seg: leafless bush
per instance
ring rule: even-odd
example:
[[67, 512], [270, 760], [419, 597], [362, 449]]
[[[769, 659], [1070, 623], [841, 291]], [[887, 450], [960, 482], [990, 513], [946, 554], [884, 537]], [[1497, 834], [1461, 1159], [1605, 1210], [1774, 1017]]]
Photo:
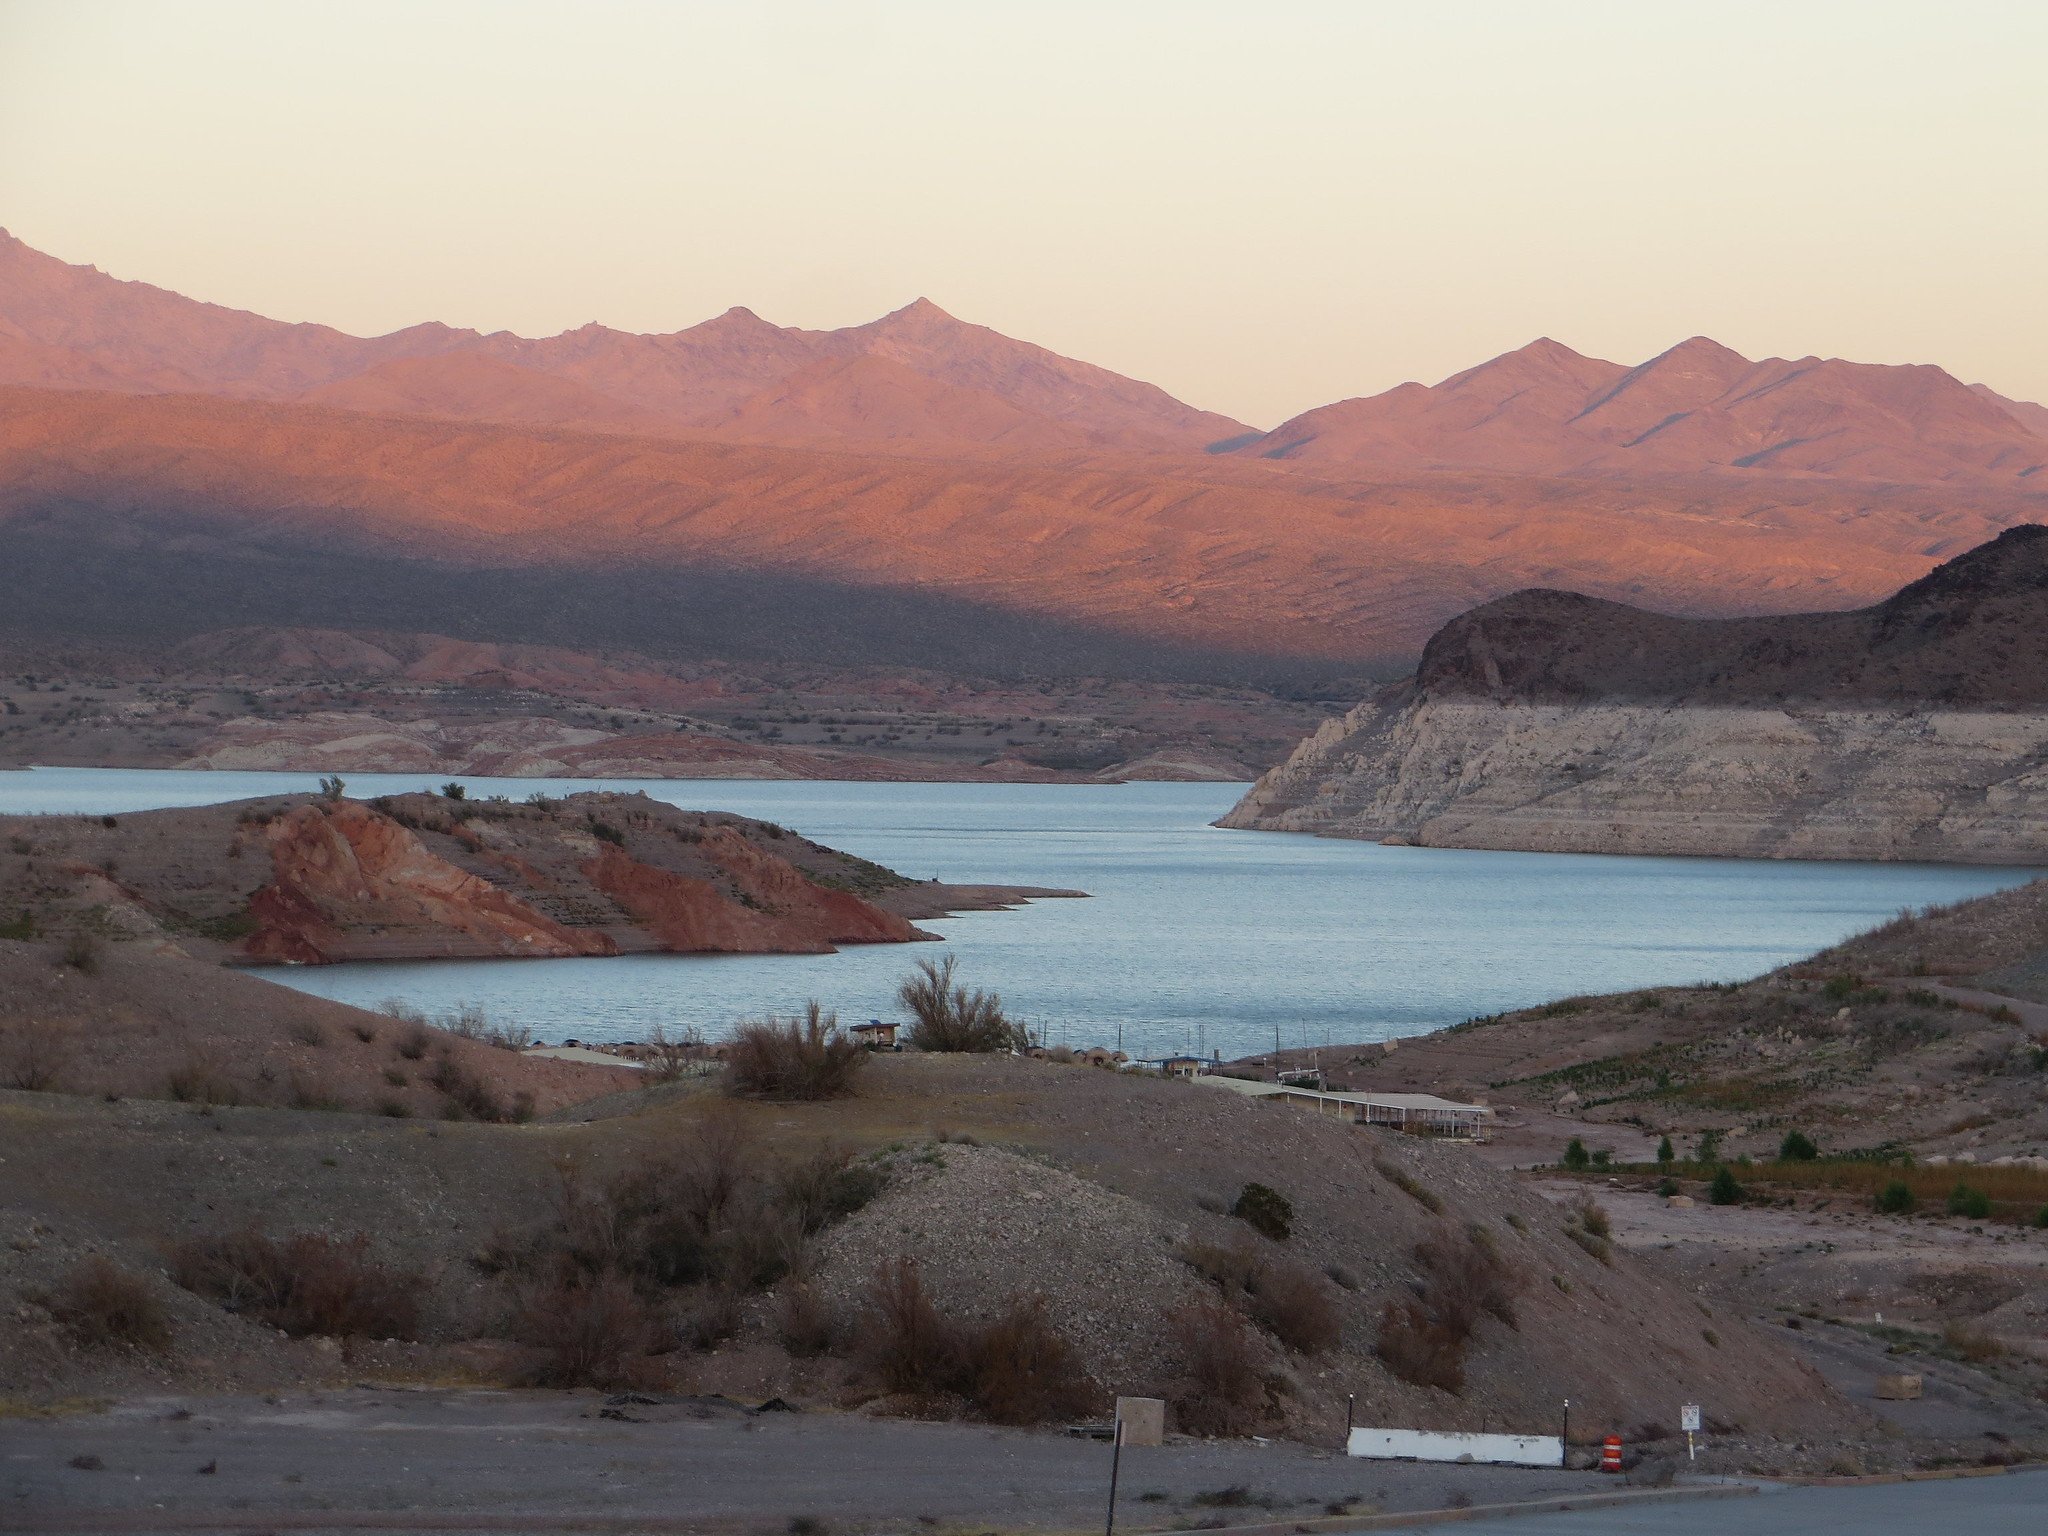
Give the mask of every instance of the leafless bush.
[[514, 1339], [542, 1353], [529, 1378], [533, 1385], [560, 1388], [585, 1387], [612, 1388], [635, 1384], [646, 1357], [661, 1343], [659, 1322], [653, 1307], [624, 1276], [606, 1274], [564, 1278], [526, 1288], [520, 1295], [510, 1327]]
[[808, 1236], [860, 1210], [883, 1190], [887, 1176], [873, 1164], [854, 1161], [849, 1151], [827, 1146], [786, 1166], [777, 1179], [778, 1202]]
[[318, 1334], [345, 1337], [412, 1338], [417, 1330], [420, 1297], [427, 1283], [422, 1275], [373, 1262], [364, 1234], [345, 1239], [304, 1232], [277, 1242], [254, 1228], [186, 1240], [171, 1249], [172, 1276], [180, 1286], [295, 1336]]
[[1038, 1424], [1079, 1416], [1098, 1404], [1102, 1395], [1081, 1368], [1070, 1346], [1047, 1321], [1042, 1297], [1014, 1297], [1000, 1316], [969, 1340], [972, 1371], [971, 1395], [980, 1414], [991, 1422], [1012, 1425]]
[[1981, 1364], [2001, 1358], [2007, 1353], [2006, 1346], [1983, 1327], [1960, 1321], [1951, 1321], [1943, 1327], [1943, 1343], [1964, 1360]]
[[323, 1048], [327, 1043], [327, 1036], [324, 1028], [317, 1020], [301, 1019], [293, 1022], [288, 1026], [288, 1033], [292, 1039], [311, 1048]]
[[1275, 1261], [1264, 1265], [1254, 1276], [1246, 1303], [1250, 1316], [1287, 1348], [1301, 1354], [1319, 1354], [1336, 1346], [1341, 1336], [1341, 1315], [1327, 1286], [1310, 1271], [1289, 1262]]
[[94, 1256], [72, 1267], [52, 1291], [41, 1298], [70, 1342], [81, 1348], [131, 1348], [160, 1353], [170, 1349], [172, 1341], [170, 1314], [146, 1279], [120, 1267], [104, 1256]]
[[1436, 1317], [1420, 1301], [1387, 1301], [1381, 1318], [1375, 1352], [1395, 1376], [1412, 1385], [1433, 1387], [1455, 1395], [1463, 1391], [1465, 1340]]
[[338, 1112], [346, 1108], [345, 1102], [318, 1078], [295, 1071], [289, 1077], [287, 1087], [287, 1100], [292, 1108], [313, 1111]]
[[98, 972], [102, 956], [102, 948], [96, 936], [90, 932], [80, 931], [70, 936], [59, 951], [59, 964], [89, 975]]
[[753, 1020], [741, 1024], [726, 1045], [725, 1088], [735, 1096], [786, 1102], [812, 1102], [844, 1097], [853, 1091], [858, 1074], [867, 1064], [870, 1054], [839, 1029], [836, 1015], [825, 1012], [813, 1001], [802, 1018]]
[[1572, 1214], [1576, 1216], [1581, 1227], [1591, 1235], [1604, 1239], [1611, 1239], [1611, 1220], [1605, 1208], [1589, 1198], [1581, 1197], [1571, 1208]]
[[443, 1117], [452, 1120], [472, 1120], [501, 1123], [514, 1117], [493, 1088], [481, 1075], [447, 1054], [439, 1055], [427, 1075], [427, 1083], [443, 1095]]
[[863, 1362], [889, 1393], [929, 1399], [958, 1391], [966, 1374], [967, 1351], [959, 1330], [937, 1310], [924, 1286], [918, 1261], [906, 1255], [879, 1264], [868, 1285], [860, 1343]]
[[433, 1043], [432, 1033], [423, 1023], [413, 1022], [407, 1024], [393, 1046], [398, 1055], [407, 1060], [418, 1061], [425, 1058]]
[[527, 1282], [613, 1273], [648, 1292], [714, 1283], [740, 1293], [765, 1289], [801, 1265], [805, 1238], [861, 1206], [879, 1187], [879, 1174], [833, 1153], [820, 1154], [781, 1168], [752, 1143], [737, 1112], [720, 1104], [689, 1136], [657, 1155], [642, 1157], [598, 1176], [571, 1162], [561, 1165], [553, 1218], [529, 1232], [500, 1236], [490, 1247], [486, 1265]]
[[1100, 1402], [1100, 1392], [1082, 1370], [1071, 1348], [1047, 1320], [1042, 1297], [1014, 1295], [993, 1322], [977, 1327], [944, 1317], [926, 1290], [916, 1259], [900, 1256], [877, 1267], [868, 1287], [860, 1341], [861, 1361], [887, 1392], [928, 1402], [949, 1397], [965, 1398], [981, 1418], [1006, 1425], [1040, 1423], [1085, 1412]]
[[1310, 1271], [1289, 1261], [1264, 1254], [1248, 1239], [1228, 1244], [1214, 1244], [1192, 1239], [1181, 1246], [1178, 1257], [1217, 1286], [1226, 1301], [1238, 1308], [1290, 1350], [1306, 1354], [1320, 1353], [1336, 1345], [1341, 1333], [1341, 1315], [1330, 1289]]
[[794, 1358], [812, 1358], [830, 1353], [838, 1346], [841, 1334], [838, 1320], [826, 1301], [809, 1282], [797, 1281], [786, 1287], [777, 1302], [775, 1318], [778, 1335], [785, 1350]]
[[12, 1024], [0, 1038], [0, 1082], [14, 1089], [35, 1092], [49, 1092], [57, 1089], [71, 1060], [73, 1043], [70, 1030], [60, 1022], [49, 1020], [25, 1020]]
[[1419, 1243], [1415, 1255], [1422, 1276], [1419, 1299], [1388, 1303], [1382, 1313], [1376, 1352], [1389, 1369], [1403, 1381], [1456, 1394], [1463, 1391], [1466, 1349], [1482, 1316], [1490, 1316], [1512, 1328], [1518, 1324], [1514, 1302], [1524, 1279], [1503, 1257], [1490, 1239], [1477, 1229], [1459, 1233], [1443, 1230]]
[[701, 1057], [704, 1041], [693, 1030], [672, 1038], [663, 1027], [657, 1025], [647, 1042], [648, 1054], [645, 1065], [645, 1081], [651, 1084], [675, 1082], [690, 1074]]
[[1189, 1239], [1178, 1249], [1178, 1257], [1234, 1300], [1248, 1292], [1264, 1260], [1250, 1242], [1242, 1240], [1227, 1244], [1217, 1244], [1198, 1239]]
[[1523, 1286], [1523, 1277], [1499, 1252], [1496, 1246], [1477, 1232], [1457, 1233], [1443, 1230], [1426, 1239], [1416, 1248], [1416, 1258], [1423, 1273], [1428, 1305], [1435, 1316], [1467, 1338], [1483, 1315], [1491, 1316], [1511, 1329], [1518, 1326], [1515, 1300]]
[[741, 1292], [727, 1285], [711, 1284], [696, 1289], [677, 1309], [674, 1320], [675, 1336], [686, 1348], [705, 1351], [737, 1334], [744, 1320]]
[[210, 1106], [240, 1104], [242, 1097], [240, 1089], [232, 1080], [214, 1051], [196, 1047], [189, 1050], [181, 1064], [170, 1071], [166, 1079], [166, 1092], [176, 1101]]
[[914, 1019], [907, 1036], [908, 1043], [919, 1050], [933, 1052], [1005, 1052], [1022, 1050], [1030, 1043], [1025, 1028], [1006, 1018], [998, 994], [969, 989], [956, 983], [956, 958], [948, 953], [940, 962], [920, 961], [917, 973], [902, 983], [897, 996]]
[[1178, 1349], [1185, 1366], [1181, 1389], [1174, 1398], [1174, 1412], [1182, 1430], [1199, 1435], [1234, 1436], [1253, 1432], [1272, 1415], [1273, 1387], [1257, 1345], [1237, 1311], [1219, 1301], [1206, 1299], [1179, 1310], [1172, 1320]]

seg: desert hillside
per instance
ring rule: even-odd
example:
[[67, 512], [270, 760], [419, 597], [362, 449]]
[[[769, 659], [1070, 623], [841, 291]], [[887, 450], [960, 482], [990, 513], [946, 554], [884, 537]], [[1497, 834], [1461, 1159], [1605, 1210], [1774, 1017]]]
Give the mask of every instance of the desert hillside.
[[[879, 1057], [852, 1099], [752, 1106], [688, 1084], [633, 1094], [596, 1121], [420, 1126], [371, 1115], [123, 1103], [11, 1093], [0, 1133], [10, 1175], [0, 1199], [10, 1226], [40, 1235], [8, 1253], [9, 1313], [30, 1319], [0, 1342], [0, 1389], [23, 1394], [122, 1385], [136, 1368], [118, 1354], [77, 1352], [32, 1300], [90, 1251], [141, 1274], [171, 1312], [172, 1336], [152, 1378], [246, 1385], [348, 1372], [398, 1380], [459, 1370], [482, 1382], [531, 1380], [571, 1359], [530, 1301], [549, 1287], [553, 1253], [628, 1277], [669, 1343], [639, 1333], [596, 1368], [601, 1381], [900, 1413], [1017, 1419], [1090, 1413], [1116, 1391], [1165, 1395], [1179, 1427], [1210, 1434], [1282, 1433], [1325, 1443], [1341, 1430], [1348, 1392], [1365, 1420], [1456, 1427], [1551, 1424], [1557, 1398], [1573, 1396], [1576, 1424], [1643, 1426], [1689, 1395], [1711, 1403], [1719, 1429], [1750, 1444], [1859, 1431], [1862, 1416], [1738, 1317], [1695, 1299], [1466, 1149], [1329, 1124], [1196, 1085], [1011, 1058]], [[354, 1340], [352, 1365], [318, 1349], [318, 1328], [287, 1317], [294, 1341], [211, 1300], [201, 1266], [165, 1262], [164, 1248], [252, 1230], [277, 1241], [308, 1231], [365, 1238], [368, 1258], [416, 1287], [398, 1344]], [[1051, 1328], [1059, 1352], [1005, 1394], [988, 1378], [947, 1387], [944, 1364], [875, 1353], [893, 1306], [932, 1307], [942, 1329]], [[648, 1219], [687, 1215], [706, 1175], [731, 1181], [730, 1207], [709, 1212], [713, 1246], [679, 1273], [680, 1235], [639, 1255]], [[1292, 1208], [1287, 1225], [1262, 1231], [1227, 1211], [1256, 1182]], [[779, 1227], [812, 1176], [827, 1181], [807, 1225]], [[618, 1221], [612, 1258], [587, 1247], [605, 1210]], [[1417, 1353], [1410, 1327], [1446, 1331]], [[575, 1311], [575, 1282], [553, 1304]]]
[[9, 937], [51, 939], [90, 949], [103, 941], [150, 940], [199, 958], [254, 964], [394, 958], [605, 956], [636, 952], [822, 953], [846, 943], [900, 943], [927, 937], [895, 909], [932, 916], [956, 901], [981, 906], [1003, 898], [1000, 890], [923, 885], [775, 826], [725, 814], [687, 812], [643, 796], [590, 792], [556, 800], [536, 795], [524, 803], [411, 793], [367, 803], [334, 796], [285, 797], [111, 817], [17, 817], [0, 824], [0, 910], [11, 914]]
[[2039, 765], [2048, 740], [2048, 655], [2037, 616], [2048, 585], [2048, 528], [2027, 525], [1957, 558], [1878, 605], [1851, 612], [1726, 621], [1682, 620], [1560, 592], [1527, 592], [1481, 607], [1448, 625], [1429, 643], [1416, 674], [1319, 729], [1232, 810], [1225, 825], [1457, 846], [1535, 850], [2028, 863], [2048, 859], [2048, 786]]
[[1846, 487], [1808, 479], [1746, 483], [1441, 475], [1365, 479], [1282, 472], [1255, 461], [1086, 456], [1039, 463], [878, 457], [849, 450], [623, 437], [386, 417], [237, 400], [15, 389], [0, 391], [0, 511], [21, 593], [0, 617], [0, 642], [161, 648], [231, 626], [436, 631], [459, 639], [697, 659], [906, 666], [992, 677], [1152, 677], [1211, 682], [1299, 682], [1380, 667], [1474, 604], [1535, 583], [1706, 614], [1844, 607], [1873, 600], [2029, 516], [2038, 498], [2005, 488]]

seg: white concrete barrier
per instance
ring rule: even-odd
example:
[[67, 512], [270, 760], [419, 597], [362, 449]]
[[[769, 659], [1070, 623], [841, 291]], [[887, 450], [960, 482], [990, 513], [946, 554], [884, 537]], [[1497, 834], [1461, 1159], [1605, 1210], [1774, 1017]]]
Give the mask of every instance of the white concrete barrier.
[[1561, 1437], [1365, 1428], [1353, 1428], [1347, 1448], [1350, 1457], [1560, 1467], [1565, 1463]]

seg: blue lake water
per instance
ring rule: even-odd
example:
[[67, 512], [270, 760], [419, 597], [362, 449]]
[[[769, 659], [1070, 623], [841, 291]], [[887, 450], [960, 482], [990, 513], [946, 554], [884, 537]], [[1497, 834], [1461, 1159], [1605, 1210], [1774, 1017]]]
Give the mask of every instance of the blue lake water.
[[[1243, 786], [1162, 784], [1078, 786], [710, 781], [501, 781], [466, 779], [474, 795], [635, 788], [675, 804], [762, 817], [919, 878], [1081, 888], [1093, 896], [926, 922], [958, 956], [964, 981], [1000, 991], [1013, 1012], [1069, 1044], [1116, 1043], [1138, 1055], [1193, 1048], [1236, 1054], [1290, 1045], [1389, 1038], [1564, 995], [1752, 976], [1912, 907], [1988, 893], [2041, 873], [2011, 868], [1546, 855], [1404, 848], [1212, 828]], [[468, 1003], [550, 1038], [640, 1038], [656, 1025], [718, 1033], [739, 1017], [820, 1000], [849, 1020], [895, 1016], [894, 986], [931, 946], [871, 946], [827, 956], [640, 956], [609, 959], [355, 964], [257, 973], [309, 992], [363, 1005], [394, 997], [437, 1012]], [[313, 775], [79, 769], [0, 773], [0, 813], [115, 813], [315, 788]], [[441, 776], [350, 775], [349, 793], [366, 796], [434, 785]]]

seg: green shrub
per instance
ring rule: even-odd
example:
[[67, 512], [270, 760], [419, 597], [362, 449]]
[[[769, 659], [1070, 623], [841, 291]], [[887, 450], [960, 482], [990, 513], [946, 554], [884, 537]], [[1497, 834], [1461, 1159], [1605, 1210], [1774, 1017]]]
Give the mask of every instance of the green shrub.
[[1278, 1192], [1261, 1183], [1253, 1182], [1244, 1185], [1229, 1213], [1275, 1241], [1286, 1241], [1291, 1234], [1294, 1211], [1290, 1201]]
[[1743, 1189], [1727, 1166], [1723, 1165], [1718, 1170], [1709, 1187], [1708, 1195], [1711, 1203], [1718, 1206], [1739, 1204], [1745, 1195]]
[[1655, 1161], [1661, 1165], [1667, 1165], [1675, 1160], [1675, 1151], [1671, 1138], [1667, 1134], [1661, 1138], [1655, 1154]]
[[1581, 1138], [1574, 1137], [1569, 1140], [1561, 1159], [1562, 1166], [1568, 1170], [1581, 1171], [1587, 1168], [1591, 1162], [1591, 1158]]
[[1948, 1214], [1976, 1220], [1987, 1219], [1991, 1213], [1991, 1201], [1985, 1192], [1973, 1188], [1959, 1181], [1948, 1197], [1946, 1207]]
[[1680, 1194], [1680, 1186], [1675, 1179], [1667, 1177], [1659, 1182], [1655, 1191], [1661, 1196], [1668, 1198]]
[[1877, 1211], [1884, 1214], [1901, 1215], [1910, 1214], [1915, 1208], [1917, 1202], [1909, 1184], [1900, 1178], [1888, 1182], [1877, 1194], [1875, 1201]]
[[1781, 1142], [1778, 1155], [1781, 1161], [1815, 1161], [1819, 1156], [1819, 1149], [1811, 1139], [1797, 1129], [1786, 1132]]

